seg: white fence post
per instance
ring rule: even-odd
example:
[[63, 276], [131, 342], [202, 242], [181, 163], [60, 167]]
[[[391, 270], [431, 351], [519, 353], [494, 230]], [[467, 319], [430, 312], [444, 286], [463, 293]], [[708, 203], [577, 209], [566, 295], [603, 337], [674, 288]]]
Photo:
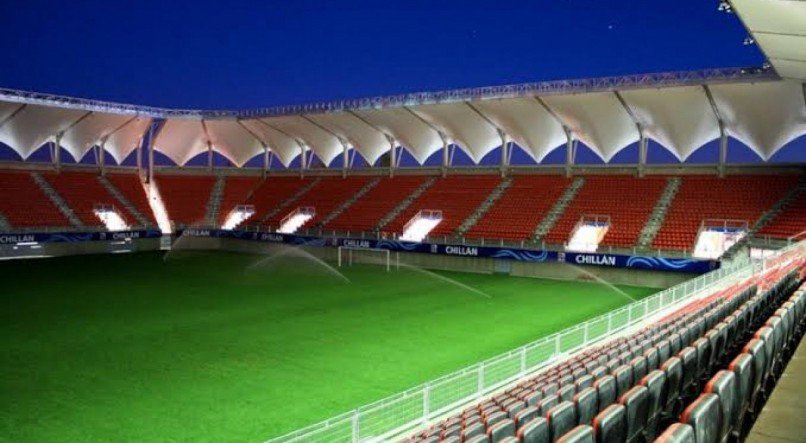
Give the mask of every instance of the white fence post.
[[357, 408], [354, 412], [352, 419], [352, 443], [358, 443], [360, 440], [360, 412]]

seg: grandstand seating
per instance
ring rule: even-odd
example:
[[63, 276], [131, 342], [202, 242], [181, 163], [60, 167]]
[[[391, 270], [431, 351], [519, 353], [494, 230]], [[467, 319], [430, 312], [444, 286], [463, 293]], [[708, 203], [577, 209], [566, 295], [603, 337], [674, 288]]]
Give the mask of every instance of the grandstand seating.
[[341, 231], [370, 231], [374, 229], [382, 218], [388, 214], [416, 189], [424, 183], [427, 177], [422, 175], [413, 175], [409, 176], [399, 176], [383, 179], [373, 188], [349, 207], [347, 211], [340, 214], [324, 227], [327, 229]]
[[707, 219], [716, 219], [746, 221], [750, 227], [798, 182], [799, 177], [794, 175], [741, 175], [722, 178], [711, 176], [684, 176], [680, 188], [667, 213], [665, 220], [653, 242], [654, 247], [662, 249], [693, 250], [694, 245], [702, 222]]
[[155, 179], [159, 187], [160, 194], [165, 205], [168, 216], [172, 223], [177, 227], [200, 225], [205, 224], [206, 213], [211, 191], [216, 179], [212, 176], [192, 175], [158, 175]]
[[152, 226], [156, 226], [157, 223], [147, 197], [140, 178], [137, 174], [125, 173], [120, 173], [110, 172], [105, 176], [110, 183], [114, 186], [131, 205], [145, 217]]
[[666, 177], [653, 177], [637, 178], [630, 176], [603, 175], [599, 176], [587, 176], [585, 183], [557, 221], [552, 229], [544, 238], [547, 243], [556, 244], [566, 244], [582, 216], [591, 215], [604, 215], [610, 217], [610, 227], [600, 244], [619, 247], [631, 247], [635, 245], [642, 229], [649, 217], [667, 182]]
[[70, 223], [62, 213], [53, 203], [34, 180], [30, 172], [16, 171], [0, 171], [0, 187], [3, 191], [0, 195], [0, 211], [5, 217], [10, 225], [15, 228], [56, 227], [69, 227]]
[[247, 199], [246, 204], [254, 205], [255, 209], [255, 215], [250, 219], [244, 223], [250, 225], [255, 224], [264, 218], [269, 212], [294, 195], [297, 191], [310, 184], [312, 179], [308, 178], [301, 178], [297, 176], [279, 176], [275, 177], [269, 177], [259, 184]]
[[[434, 424], [403, 441], [409, 442], [468, 441], [478, 434], [483, 441], [546, 442], [562, 441], [637, 442], [651, 441], [661, 433], [657, 441], [723, 442], [722, 436], [743, 428], [738, 417], [747, 417], [747, 423], [759, 409], [753, 405], [769, 391], [769, 383], [780, 371], [784, 360], [802, 336], [806, 317], [806, 296], [798, 292], [783, 303], [803, 277], [803, 257], [792, 262], [780, 264], [727, 288], [719, 289], [636, 332], [615, 339], [601, 346], [585, 349], [567, 360], [498, 394]], [[679, 418], [682, 422], [662, 432], [667, 424]], [[689, 407], [683, 408], [704, 389], [704, 393]], [[738, 358], [734, 355], [740, 347], [743, 353]], [[721, 366], [729, 369], [717, 372]]]
[[248, 176], [230, 176], [226, 178], [219, 208], [218, 222], [218, 226], [222, 225], [231, 211], [239, 204], [244, 204], [252, 191], [257, 187], [260, 181], [260, 177]]
[[759, 230], [758, 234], [778, 238], [788, 238], [806, 231], [806, 192], [800, 192], [786, 207], [761, 229]]
[[536, 228], [568, 186], [572, 180], [561, 176], [547, 175], [529, 175], [512, 177], [512, 183], [487, 212], [468, 231], [465, 236], [469, 238], [484, 238], [501, 239], [518, 241], [531, 239]]
[[129, 227], [137, 224], [135, 219], [109, 191], [101, 184], [96, 173], [63, 171], [59, 173], [43, 173], [42, 175], [69, 206], [75, 214], [85, 226], [95, 228], [104, 229], [104, 225], [94, 212], [96, 205], [108, 205], [114, 207]]
[[310, 227], [315, 225], [357, 192], [372, 179], [368, 176], [349, 176], [347, 177], [324, 177], [290, 206], [270, 217], [266, 222], [269, 226], [279, 226], [283, 218], [298, 207], [313, 207], [317, 213], [302, 227]]
[[452, 235], [459, 226], [488, 196], [500, 181], [500, 177], [489, 175], [458, 175], [440, 178], [416, 199], [412, 203], [409, 207], [381, 230], [400, 234], [407, 222], [421, 210], [441, 210], [443, 218], [441, 223], [431, 231], [430, 236]]

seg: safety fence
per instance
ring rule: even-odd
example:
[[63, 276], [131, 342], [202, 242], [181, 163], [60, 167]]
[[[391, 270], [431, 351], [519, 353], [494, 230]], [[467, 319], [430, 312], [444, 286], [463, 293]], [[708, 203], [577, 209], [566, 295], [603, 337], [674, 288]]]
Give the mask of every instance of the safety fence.
[[[751, 276], [768, 262], [743, 262], [702, 275], [610, 312], [545, 337], [521, 347], [397, 394], [324, 421], [272, 439], [266, 443], [294, 442], [351, 443], [384, 441], [388, 438], [401, 435], [492, 393], [525, 376], [536, 372], [572, 353], [606, 339], [659, 313], [665, 309], [691, 298], [720, 284]], [[806, 242], [788, 247], [802, 251]]]

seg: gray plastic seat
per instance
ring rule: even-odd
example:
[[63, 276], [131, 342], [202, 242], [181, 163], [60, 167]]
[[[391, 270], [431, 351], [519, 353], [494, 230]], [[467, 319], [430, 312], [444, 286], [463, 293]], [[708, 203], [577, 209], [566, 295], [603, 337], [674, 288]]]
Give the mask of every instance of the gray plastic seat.
[[485, 426], [480, 422], [475, 422], [465, 426], [461, 433], [461, 437], [462, 441], [468, 441], [472, 438], [478, 436], [484, 436], [486, 439]]
[[576, 409], [578, 423], [583, 424], [587, 424], [591, 423], [596, 414], [599, 412], [597, 390], [592, 387], [584, 389], [576, 394], [573, 399]]
[[643, 433], [646, 427], [649, 404], [649, 395], [646, 387], [640, 385], [632, 388], [621, 396], [618, 402], [626, 408], [627, 430], [627, 442], [635, 442], [643, 440]]
[[720, 443], [721, 439], [720, 433], [722, 428], [722, 415], [721, 406], [718, 396], [714, 394], [708, 393], [706, 394], [701, 394], [692, 404], [687, 407], [681, 415], [681, 422], [688, 424], [693, 428], [695, 435], [696, 443]]
[[691, 347], [685, 347], [677, 354], [681, 361], [682, 366], [681, 395], [694, 391], [697, 379], [697, 352], [695, 348]]
[[508, 415], [504, 412], [499, 410], [491, 413], [485, 416], [484, 417], [484, 422], [487, 428], [489, 428], [495, 424], [501, 421], [508, 419]]
[[647, 364], [647, 370], [650, 371], [658, 368], [661, 362], [657, 348], [654, 347], [644, 351], [643, 355], [646, 360]]
[[516, 400], [505, 404], [504, 408], [509, 418], [514, 418], [517, 413], [521, 411], [527, 407], [526, 402], [518, 400]]
[[541, 416], [546, 416], [546, 415], [550, 409], [559, 404], [559, 397], [556, 393], [543, 398], [536, 407], [537, 407]]
[[556, 406], [550, 409], [546, 415], [547, 421], [548, 419], [550, 433], [553, 440], [557, 439], [572, 429], [578, 424], [576, 414], [575, 405], [569, 401], [563, 401]]
[[704, 392], [716, 394], [719, 398], [721, 404], [722, 418], [722, 425], [720, 435], [720, 440], [723, 441], [728, 438], [735, 428], [738, 421], [738, 414], [739, 410], [736, 378], [733, 372], [726, 370], [719, 370], [709, 381], [706, 385]]
[[646, 387], [649, 397], [647, 412], [647, 423], [646, 427], [648, 436], [653, 437], [657, 432], [657, 427], [661, 417], [661, 414], [667, 403], [667, 381], [665, 372], [660, 370], [654, 370], [645, 376], [640, 382], [642, 386]]
[[464, 439], [465, 443], [490, 443], [488, 436], [485, 434], [481, 434], [483, 435], [477, 435], [469, 439], [465, 440]]
[[668, 410], [674, 415], [674, 407], [676, 404], [682, 393], [683, 370], [681, 358], [675, 356], [670, 358], [661, 364], [661, 370], [666, 374], [667, 389], [666, 404], [664, 405], [664, 409]]
[[516, 434], [521, 443], [550, 443], [551, 439], [549, 431], [548, 421], [542, 417], [537, 417], [519, 428]]
[[614, 377], [616, 382], [617, 398], [624, 394], [631, 387], [633, 383], [632, 367], [628, 365], [622, 365], [617, 368], [612, 374]]
[[593, 428], [588, 425], [579, 425], [568, 432], [558, 439], [556, 443], [595, 443], [595, 438]]
[[510, 419], [506, 419], [496, 423], [488, 428], [487, 433], [490, 443], [498, 443], [506, 437], [515, 437], [516, 427], [514, 421]]
[[520, 428], [521, 427], [533, 419], [541, 416], [539, 411], [537, 408], [530, 406], [518, 412], [513, 418], [516, 424], [516, 427]]
[[563, 386], [558, 392], [558, 395], [561, 401], [571, 401], [576, 393], [576, 386], [573, 384]]
[[525, 395], [524, 398], [528, 406], [535, 406], [542, 398], [542, 394], [540, 391], [536, 390]]
[[592, 387], [595, 380], [592, 375], [583, 375], [576, 380], [575, 384], [577, 392], [579, 392], [587, 388]]
[[599, 413], [594, 419], [593, 426], [597, 443], [623, 442], [627, 440], [627, 433], [626, 412], [624, 406], [619, 404], [612, 404]]
[[648, 371], [647, 366], [647, 360], [643, 355], [639, 355], [630, 360], [630, 365], [632, 368], [632, 377], [634, 381], [637, 381], [644, 377]]
[[753, 362], [753, 392], [751, 397], [751, 401], [754, 401], [761, 391], [765, 380], [767, 367], [766, 362], [766, 353], [763, 341], [759, 339], [752, 339], [743, 347], [743, 352], [751, 355]]
[[702, 382], [710, 372], [711, 362], [711, 349], [709, 340], [703, 337], [700, 337], [693, 342], [692, 345], [696, 350], [697, 364], [697, 382]]
[[653, 443], [697, 443], [695, 437], [694, 430], [690, 425], [682, 423], [674, 423], [665, 430]]
[[601, 411], [611, 404], [615, 403], [617, 397], [616, 392], [617, 394], [615, 379], [612, 375], [606, 375], [595, 382], [593, 387], [597, 390], [598, 402], [598, 410]]

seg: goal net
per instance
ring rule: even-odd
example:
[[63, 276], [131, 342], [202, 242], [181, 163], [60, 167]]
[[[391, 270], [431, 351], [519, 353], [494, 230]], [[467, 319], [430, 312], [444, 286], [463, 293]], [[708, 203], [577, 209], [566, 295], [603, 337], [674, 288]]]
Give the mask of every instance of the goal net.
[[[391, 271], [393, 265], [392, 260], [392, 252], [386, 249], [370, 248], [360, 248], [344, 246], [338, 246], [338, 267], [350, 266], [354, 263], [360, 263], [381, 265], [385, 266], [387, 272]], [[395, 252], [394, 265], [396, 269], [399, 269], [399, 253]]]

